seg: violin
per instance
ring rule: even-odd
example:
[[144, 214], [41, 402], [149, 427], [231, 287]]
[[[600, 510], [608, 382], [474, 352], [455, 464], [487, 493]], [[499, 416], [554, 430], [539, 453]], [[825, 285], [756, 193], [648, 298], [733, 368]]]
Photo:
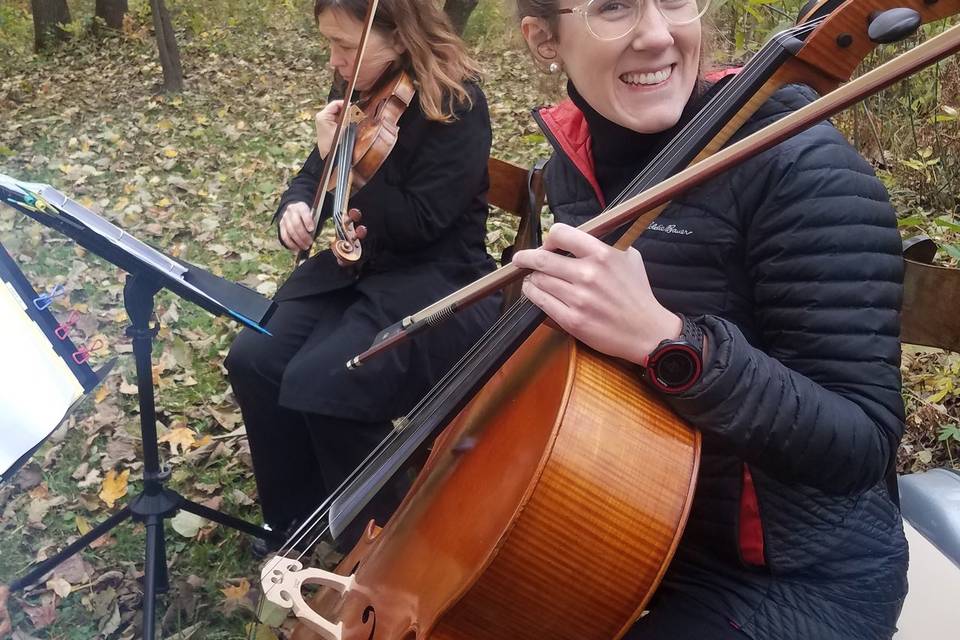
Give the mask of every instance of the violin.
[[[350, 103], [360, 71], [369, 33], [372, 27], [378, 1], [373, 0], [369, 6], [354, 65], [354, 70], [344, 94], [347, 101], [338, 121], [330, 151], [325, 159], [323, 172], [311, 209], [315, 239], [319, 229], [325, 196], [329, 191], [333, 193], [332, 213], [337, 237], [330, 249], [342, 264], [354, 264], [361, 258], [362, 249], [354, 229], [354, 218], [359, 216], [359, 210], [352, 218], [348, 205], [350, 195], [364, 186], [381, 167], [396, 143], [399, 133], [399, 120], [412, 101], [415, 94], [413, 79], [403, 69], [397, 69], [378, 80], [374, 88], [361, 98], [358, 104]], [[300, 250], [296, 259], [297, 267], [309, 258], [309, 250]]]
[[[406, 71], [400, 70], [380, 80], [374, 90], [360, 100], [359, 107], [364, 117], [357, 123], [351, 163], [351, 184], [354, 192], [362, 188], [380, 168], [396, 143], [399, 133], [398, 121], [412, 101], [416, 91], [412, 78]], [[339, 172], [339, 165], [334, 174], [334, 179]], [[333, 188], [332, 179], [328, 189]]]
[[[643, 611], [669, 565], [688, 516], [699, 463], [699, 434], [674, 415], [622, 365], [584, 347], [543, 321], [545, 315], [527, 300], [517, 302], [412, 411], [397, 429], [295, 535], [294, 543], [328, 533], [335, 538], [371, 498], [415, 454], [432, 445], [429, 459], [398, 510], [382, 528], [371, 522], [357, 545], [333, 572], [303, 567], [298, 559], [277, 556], [264, 566], [261, 576], [265, 599], [301, 618], [294, 640], [540, 640], [606, 640], [622, 637]], [[956, 0], [898, 0], [894, 10], [883, 0], [824, 0], [809, 10], [801, 24], [776, 37], [701, 109], [699, 121], [687, 126], [607, 210], [584, 227], [602, 237], [641, 215], [648, 220], [677, 193], [741, 161], [906, 76], [960, 49], [960, 25], [720, 152], [720, 147], [778, 86], [799, 80], [826, 90], [836, 86], [877, 43], [903, 38], [922, 24], [960, 11]], [[466, 288], [378, 337], [379, 344], [388, 346], [436, 322], [480, 296], [479, 288]], [[322, 585], [311, 607], [300, 592], [305, 584]]]

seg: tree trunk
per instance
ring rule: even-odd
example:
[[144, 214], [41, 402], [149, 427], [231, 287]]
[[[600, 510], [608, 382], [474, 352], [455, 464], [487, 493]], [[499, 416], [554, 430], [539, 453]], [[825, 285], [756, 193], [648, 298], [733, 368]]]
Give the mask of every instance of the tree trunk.
[[31, 0], [31, 5], [35, 30], [35, 48], [38, 52], [57, 41], [68, 39], [68, 33], [59, 25], [69, 23], [71, 19], [67, 0]]
[[106, 26], [110, 29], [119, 31], [122, 28], [124, 15], [128, 12], [128, 0], [96, 0], [95, 13], [96, 17], [102, 19]]
[[471, 14], [478, 4], [478, 0], [445, 0], [444, 9], [451, 21], [455, 30], [458, 34], [462, 35]]
[[163, 0], [150, 0], [153, 17], [153, 21], [164, 78], [164, 91], [170, 93], [177, 93], [183, 90], [183, 75], [179, 52], [171, 22], [169, 13]]

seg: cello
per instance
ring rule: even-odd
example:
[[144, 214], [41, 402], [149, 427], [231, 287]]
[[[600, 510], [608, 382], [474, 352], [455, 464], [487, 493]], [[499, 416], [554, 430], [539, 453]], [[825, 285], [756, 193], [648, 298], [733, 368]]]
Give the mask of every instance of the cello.
[[[441, 427], [449, 415], [457, 415], [436, 442], [430, 460], [398, 512], [381, 532], [372, 527], [334, 575], [310, 569], [297, 573], [296, 562], [280, 557], [264, 570], [264, 592], [301, 609], [300, 584], [315, 581], [328, 587], [313, 604], [338, 624], [304, 610], [301, 615], [323, 638], [608, 638], [621, 636], [632, 624], [659, 581], [680, 532], [689, 502], [672, 503], [696, 475], [696, 433], [670, 430], [670, 414], [640, 387], [626, 368], [601, 357], [540, 322], [543, 315], [524, 303], [510, 312], [407, 420], [405, 435], [386, 446], [378, 462], [390, 463], [432, 436], [431, 424]], [[765, 130], [701, 161], [694, 169], [720, 172], [744, 157], [745, 144], [767, 149], [786, 137], [789, 126], [809, 126], [852, 103], [854, 91], [840, 90], [786, 118], [769, 134]], [[960, 35], [955, 28], [876, 73], [868, 74], [847, 88], [876, 90], [911, 72], [906, 62], [928, 63], [960, 49]], [[690, 170], [677, 173], [655, 192], [621, 204], [588, 226], [603, 236], [645, 208], [661, 205], [696, 179]], [[821, 42], [857, 42], [884, 14], [870, 16], [881, 4], [851, 0], [842, 7], [854, 14], [834, 23], [821, 19], [806, 35], [817, 33]], [[322, 514], [335, 531], [390, 468], [380, 465], [372, 472], [361, 472]], [[663, 457], [680, 452], [665, 483], [633, 465], [648, 447]], [[423, 322], [414, 317], [380, 343], [442, 318], [431, 312]], [[913, 28], [945, 6], [928, 11], [918, 4]], [[798, 57], [805, 49], [786, 39], [777, 45]], [[445, 314], [468, 302], [470, 291], [445, 307]], [[640, 504], [646, 499], [666, 509], [642, 511]], [[474, 384], [484, 385], [481, 394], [466, 391]], [[644, 438], [629, 439], [641, 430]], [[903, 24], [901, 15], [889, 22]]]

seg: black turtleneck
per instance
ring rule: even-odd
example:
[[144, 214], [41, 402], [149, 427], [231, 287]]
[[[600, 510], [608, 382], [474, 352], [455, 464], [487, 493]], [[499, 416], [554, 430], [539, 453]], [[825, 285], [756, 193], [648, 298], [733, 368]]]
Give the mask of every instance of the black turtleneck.
[[574, 104], [583, 112], [589, 128], [596, 177], [608, 206], [649, 163], [663, 147], [683, 126], [694, 114], [699, 100], [692, 99], [688, 102], [678, 123], [672, 127], [661, 132], [650, 134], [639, 133], [608, 120], [594, 109], [579, 93], [572, 82], [568, 81], [567, 92]]

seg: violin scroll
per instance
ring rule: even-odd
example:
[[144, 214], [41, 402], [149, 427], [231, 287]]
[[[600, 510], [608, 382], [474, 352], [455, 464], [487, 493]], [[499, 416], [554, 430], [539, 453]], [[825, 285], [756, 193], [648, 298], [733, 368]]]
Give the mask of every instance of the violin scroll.
[[343, 640], [343, 622], [335, 624], [316, 613], [305, 601], [302, 594], [302, 586], [314, 584], [331, 588], [342, 594], [349, 592], [355, 585], [354, 575], [344, 576], [320, 569], [312, 568], [304, 569], [302, 563], [296, 560], [280, 556], [275, 556], [265, 564], [261, 572], [261, 584], [264, 590], [264, 598], [271, 606], [269, 610], [265, 609], [261, 616], [263, 622], [272, 626], [278, 626], [286, 616], [286, 612], [290, 610], [324, 640]]
[[331, 245], [331, 250], [341, 266], [346, 266], [357, 263], [362, 255], [361, 241], [365, 235], [364, 227], [357, 227], [361, 218], [361, 212], [355, 208], [351, 208], [346, 216], [342, 217], [342, 221], [339, 226], [343, 228], [338, 230], [337, 238]]

